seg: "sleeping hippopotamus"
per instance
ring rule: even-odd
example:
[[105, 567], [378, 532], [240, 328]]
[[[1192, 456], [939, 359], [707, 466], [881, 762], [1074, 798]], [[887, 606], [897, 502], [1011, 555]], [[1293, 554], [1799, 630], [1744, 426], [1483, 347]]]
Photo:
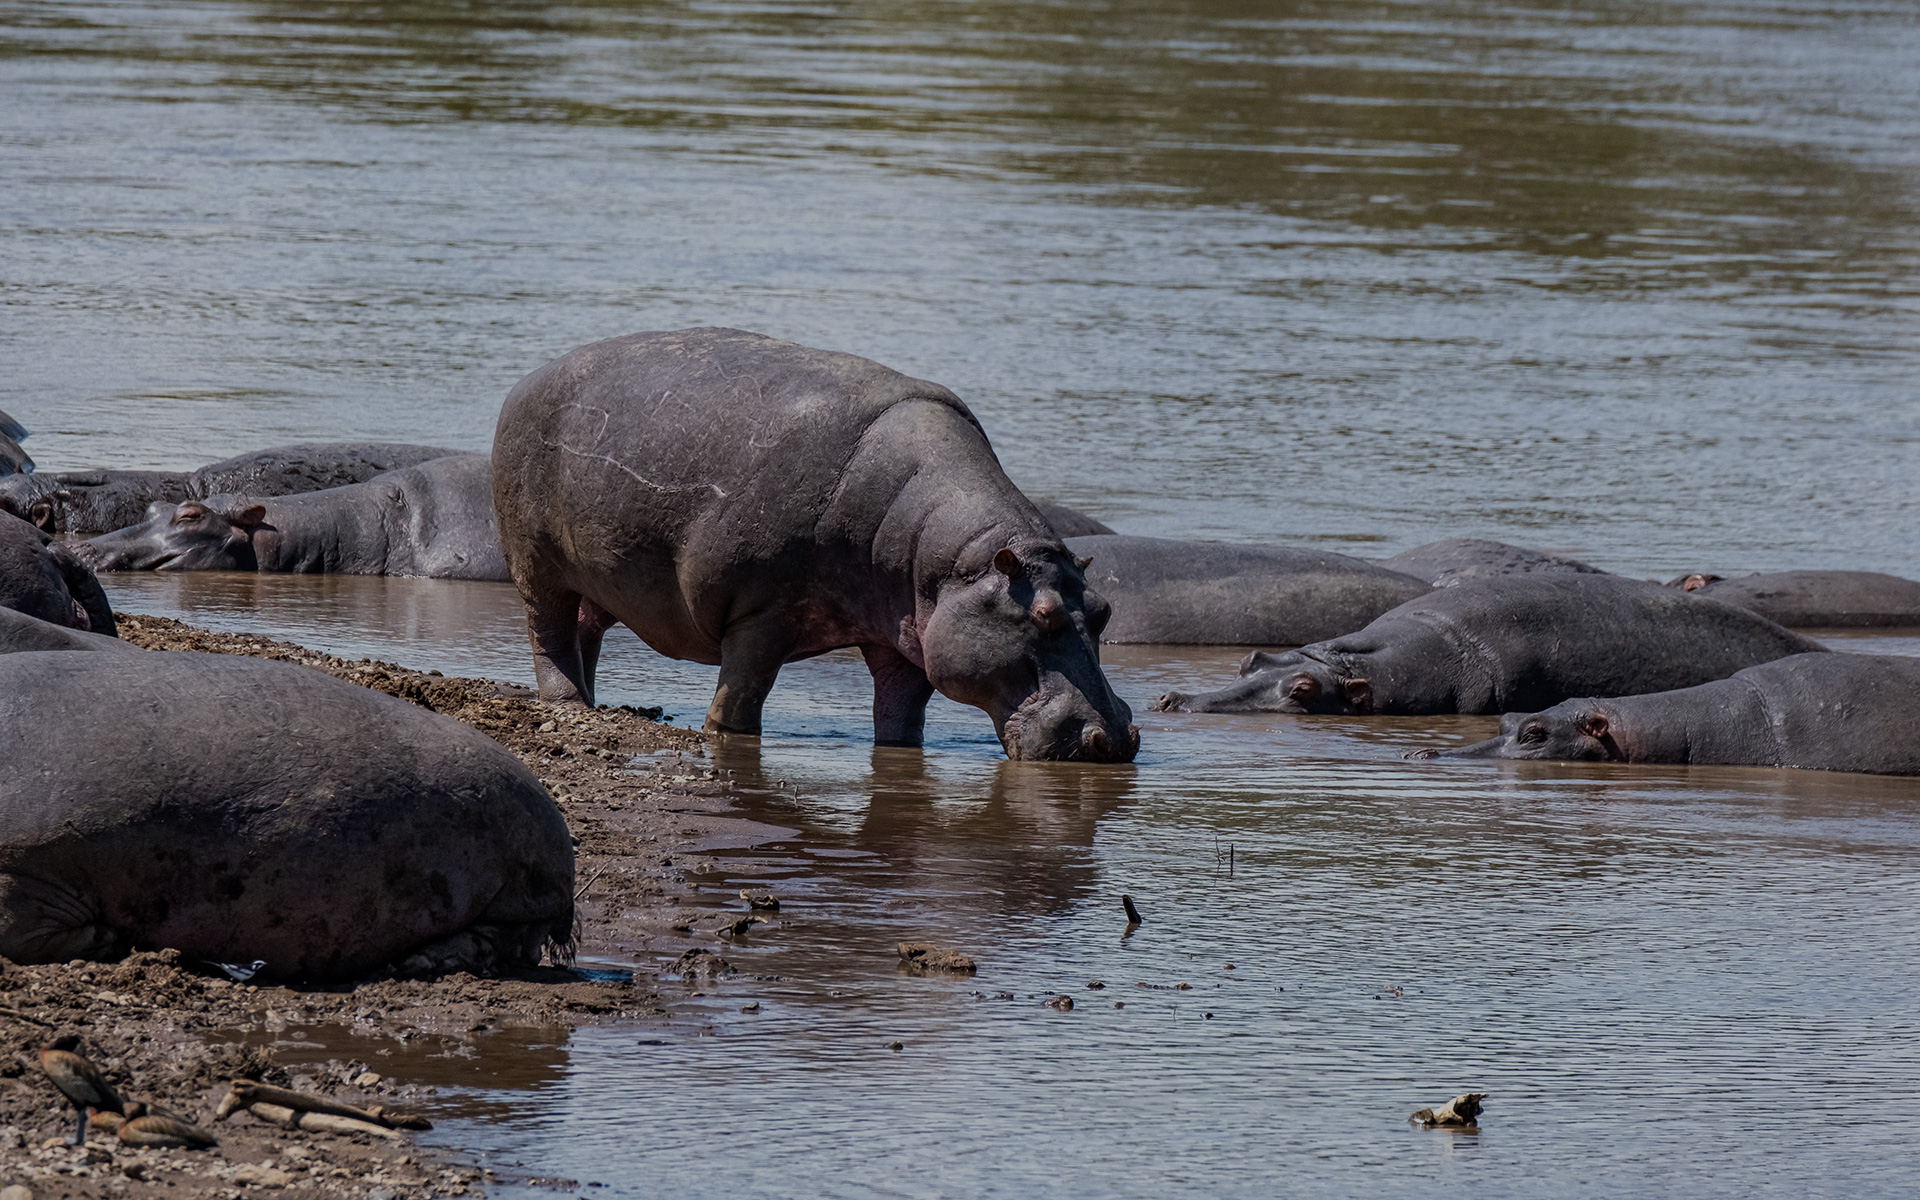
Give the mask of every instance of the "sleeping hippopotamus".
[[1113, 530], [1102, 522], [1073, 508], [1042, 498], [1029, 498], [1059, 538], [1113, 534]]
[[1920, 582], [1885, 574], [1853, 571], [1798, 570], [1754, 575], [1735, 579], [1696, 573], [1673, 580], [1667, 585], [1751, 610], [1784, 626], [1807, 628], [1920, 627]]
[[1414, 758], [1486, 757], [1545, 760], [1750, 765], [1902, 775], [1920, 775], [1920, 724], [1913, 715], [1920, 707], [1920, 658], [1822, 653], [1795, 655], [1744, 669], [1725, 679], [1682, 689], [1643, 695], [1567, 700], [1542, 712], [1505, 714], [1498, 737], [1453, 751], [1416, 751]]
[[489, 462], [486, 456], [467, 454], [441, 457], [358, 484], [298, 495], [266, 498], [220, 495], [178, 504], [154, 503], [144, 523], [72, 545], [75, 553], [97, 570], [226, 570], [296, 573], [378, 574], [495, 581], [508, 579], [494, 528]]
[[266, 660], [206, 654], [33, 652], [0, 658], [0, 955], [24, 963], [116, 958], [133, 948], [171, 948], [209, 962], [266, 960], [263, 979], [342, 980], [400, 963], [481, 969], [535, 964], [544, 949], [566, 956], [573, 940], [573, 851], [566, 824], [538, 780], [513, 755], [470, 726], [306, 668]]
[[1109, 610], [1041, 513], [1005, 476], [976, 418], [952, 392], [864, 359], [725, 328], [634, 334], [578, 348], [526, 377], [506, 398], [493, 447], [495, 501], [505, 557], [525, 602], [542, 696], [590, 703], [602, 633], [621, 621], [662, 654], [721, 667], [707, 729], [758, 734], [764, 701], [783, 663], [858, 645], [873, 677], [875, 741], [917, 746], [933, 690], [987, 711], [1009, 757], [1131, 761], [1139, 744], [1129, 709], [1107, 685], [1096, 647]]
[[300, 494], [363, 482], [380, 474], [457, 453], [443, 448], [387, 443], [325, 443], [275, 447], [244, 454], [187, 472], [128, 470], [68, 471], [0, 481], [0, 508], [59, 537], [86, 538], [140, 523], [148, 507], [155, 502], [176, 503], [225, 493], [260, 497]]
[[4, 606], [0, 606], [0, 655], [43, 650], [99, 650], [144, 653], [141, 649], [113, 636], [106, 636], [44, 621]]
[[1355, 631], [1388, 610], [1431, 589], [1421, 580], [1333, 552], [1280, 546], [1239, 545], [1114, 535], [1066, 538], [1073, 554], [1092, 558], [1086, 579], [1111, 603], [1113, 615], [1101, 638], [1109, 643], [1183, 643], [1257, 645], [1302, 645]]
[[1607, 574], [1598, 568], [1576, 560], [1545, 552], [1484, 539], [1452, 538], [1425, 544], [1380, 562], [1381, 567], [1425, 580], [1435, 587], [1452, 586], [1466, 580], [1491, 576], [1545, 573]]
[[67, 545], [52, 542], [43, 532], [8, 514], [0, 513], [0, 607], [21, 612], [49, 623], [111, 636], [116, 632], [114, 617], [106, 596], [97, 579]]
[[1479, 714], [1541, 709], [1578, 695], [1614, 696], [1671, 690], [1727, 677], [1744, 668], [1790, 655], [1824, 651], [1823, 646], [1742, 609], [1691, 596], [1655, 584], [1606, 574], [1544, 573], [1468, 580], [1409, 601], [1353, 634], [1278, 654], [1253, 653], [1242, 664], [1240, 680], [1219, 691], [1197, 695], [1171, 692], [1155, 701], [1156, 710], [1195, 712], [1262, 711], [1367, 714]]

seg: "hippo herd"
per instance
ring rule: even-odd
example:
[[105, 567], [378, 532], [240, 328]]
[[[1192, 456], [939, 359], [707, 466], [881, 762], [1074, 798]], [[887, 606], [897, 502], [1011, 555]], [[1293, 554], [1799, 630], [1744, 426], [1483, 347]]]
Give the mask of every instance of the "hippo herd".
[[1235, 678], [1210, 691], [1165, 693], [1150, 706], [1165, 713], [1503, 714], [1500, 735], [1480, 744], [1410, 757], [1735, 764], [1920, 775], [1920, 659], [1838, 653], [1789, 628], [1920, 626], [1920, 583], [1874, 573], [1797, 571], [1735, 579], [1693, 573], [1667, 584], [1623, 578], [1564, 556], [1471, 538], [1434, 542], [1380, 562], [1284, 545], [1229, 545], [1132, 536], [1013, 485], [968, 406], [950, 390], [864, 359], [725, 328], [632, 334], [577, 348], [525, 377], [505, 399], [489, 455], [412, 445], [344, 443], [273, 447], [190, 471], [33, 471], [20, 424], [0, 412], [0, 763], [0, 955], [26, 962], [103, 957], [164, 945], [206, 962], [266, 960], [268, 978], [347, 979], [379, 971], [512, 969], [572, 954], [574, 860], [565, 822], [541, 785], [514, 756], [468, 726], [296, 665], [222, 656], [140, 651], [120, 641], [97, 571], [196, 570], [376, 574], [512, 582], [522, 599], [541, 697], [592, 705], [602, 636], [621, 623], [663, 655], [718, 666], [708, 731], [758, 734], [764, 702], [786, 662], [857, 647], [872, 676], [875, 743], [918, 746], [934, 692], [984, 711], [1009, 758], [1125, 764], [1140, 752], [1140, 730], [1100, 665], [1102, 642], [1254, 646]]

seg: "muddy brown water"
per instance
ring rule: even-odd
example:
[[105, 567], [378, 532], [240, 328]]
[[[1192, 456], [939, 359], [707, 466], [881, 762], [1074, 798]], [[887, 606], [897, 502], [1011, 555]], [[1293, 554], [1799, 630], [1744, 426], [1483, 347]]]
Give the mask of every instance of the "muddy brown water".
[[[1140, 533], [1320, 544], [1381, 556], [1437, 537], [1478, 535], [1542, 546], [1640, 576], [1827, 566], [1920, 575], [1916, 316], [1920, 10], [1896, 0], [1364, 0], [900, 3], [0, 2], [1, 406], [28, 424], [41, 467], [194, 465], [269, 443], [363, 436], [485, 448], [500, 398], [518, 376], [577, 343], [637, 329], [725, 323], [859, 352], [952, 386], [975, 406], [1016, 480]], [[1112, 771], [1001, 764], [983, 718], [940, 702], [925, 756], [871, 750], [858, 661], [833, 655], [788, 671], [742, 797], [743, 811], [806, 836], [739, 854], [707, 885], [716, 903], [750, 878], [792, 897], [778, 922], [729, 952], [748, 977], [678, 1000], [666, 1027], [476, 1040], [448, 1092], [470, 1115], [441, 1127], [461, 1147], [626, 1194], [1155, 1196], [1465, 1190], [1486, 1194], [1866, 1194], [1910, 1191], [1920, 1093], [1920, 993], [1913, 987], [1916, 783], [1787, 772], [1404, 763], [1404, 748], [1478, 736], [1489, 723], [1148, 716], [1141, 762]], [[504, 588], [401, 580], [111, 579], [118, 605], [466, 674], [526, 678], [524, 642]], [[699, 718], [712, 672], [660, 662], [623, 635], [608, 650], [609, 696]], [[1224, 677], [1238, 651], [1120, 649], [1111, 662], [1128, 699]], [[972, 982], [901, 978], [887, 947], [904, 936], [957, 944], [984, 964]], [[1493, 1093], [1478, 1136], [1416, 1134], [1403, 1115], [1469, 1088]], [[1920, 652], [1914, 634], [1845, 644]], [[1148, 917], [1124, 937], [1121, 891]]]

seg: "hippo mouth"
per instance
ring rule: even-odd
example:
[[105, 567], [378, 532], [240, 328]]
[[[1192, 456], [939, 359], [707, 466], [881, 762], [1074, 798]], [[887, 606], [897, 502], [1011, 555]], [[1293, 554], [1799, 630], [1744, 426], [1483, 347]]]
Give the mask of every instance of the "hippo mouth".
[[1117, 738], [1097, 719], [1070, 719], [1059, 721], [1051, 730], [1041, 731], [1047, 720], [1044, 710], [1058, 701], [1058, 696], [1036, 691], [1024, 700], [1002, 722], [999, 732], [1004, 751], [1010, 760], [1072, 761], [1110, 763], [1130, 763], [1137, 754], [1141, 742], [1137, 726], [1129, 723]]

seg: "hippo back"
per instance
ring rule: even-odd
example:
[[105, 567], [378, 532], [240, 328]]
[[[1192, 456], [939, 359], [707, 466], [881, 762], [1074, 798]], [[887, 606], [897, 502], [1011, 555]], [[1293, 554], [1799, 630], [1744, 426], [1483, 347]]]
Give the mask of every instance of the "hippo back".
[[33, 461], [14, 439], [0, 432], [0, 477], [31, 473], [35, 465]]
[[1920, 583], [1891, 575], [1867, 572], [1810, 570], [1771, 573], [1714, 581], [1692, 593], [1747, 609], [1785, 626], [1807, 628], [1920, 627]]
[[165, 652], [120, 655], [53, 652], [0, 655], [0, 849], [0, 954], [32, 962], [140, 946], [176, 948], [187, 956], [212, 961], [267, 960], [269, 977], [335, 979], [360, 975], [475, 925], [504, 928], [557, 945], [571, 941], [573, 864], [568, 828], [543, 788], [517, 758], [467, 725], [306, 668], [259, 659]]
[[1092, 558], [1086, 578], [1112, 604], [1113, 616], [1101, 639], [1111, 643], [1178, 643], [1243, 645], [1298, 645], [1325, 640], [1362, 628], [1384, 612], [1431, 590], [1423, 581], [1347, 556], [1322, 550], [1277, 546], [1224, 544], [1117, 535], [1068, 538], [1066, 544], [1074, 554]]
[[1404, 552], [1379, 564], [1382, 568], [1418, 577], [1436, 587], [1452, 586], [1466, 580], [1493, 576], [1541, 573], [1606, 574], [1586, 563], [1541, 551], [1484, 539], [1455, 538], [1433, 542]]
[[443, 448], [399, 443], [320, 443], [279, 446], [250, 452], [196, 469], [187, 476], [190, 497], [203, 498], [222, 493], [264, 496], [297, 495], [360, 483], [387, 472], [406, 468], [461, 452]]

